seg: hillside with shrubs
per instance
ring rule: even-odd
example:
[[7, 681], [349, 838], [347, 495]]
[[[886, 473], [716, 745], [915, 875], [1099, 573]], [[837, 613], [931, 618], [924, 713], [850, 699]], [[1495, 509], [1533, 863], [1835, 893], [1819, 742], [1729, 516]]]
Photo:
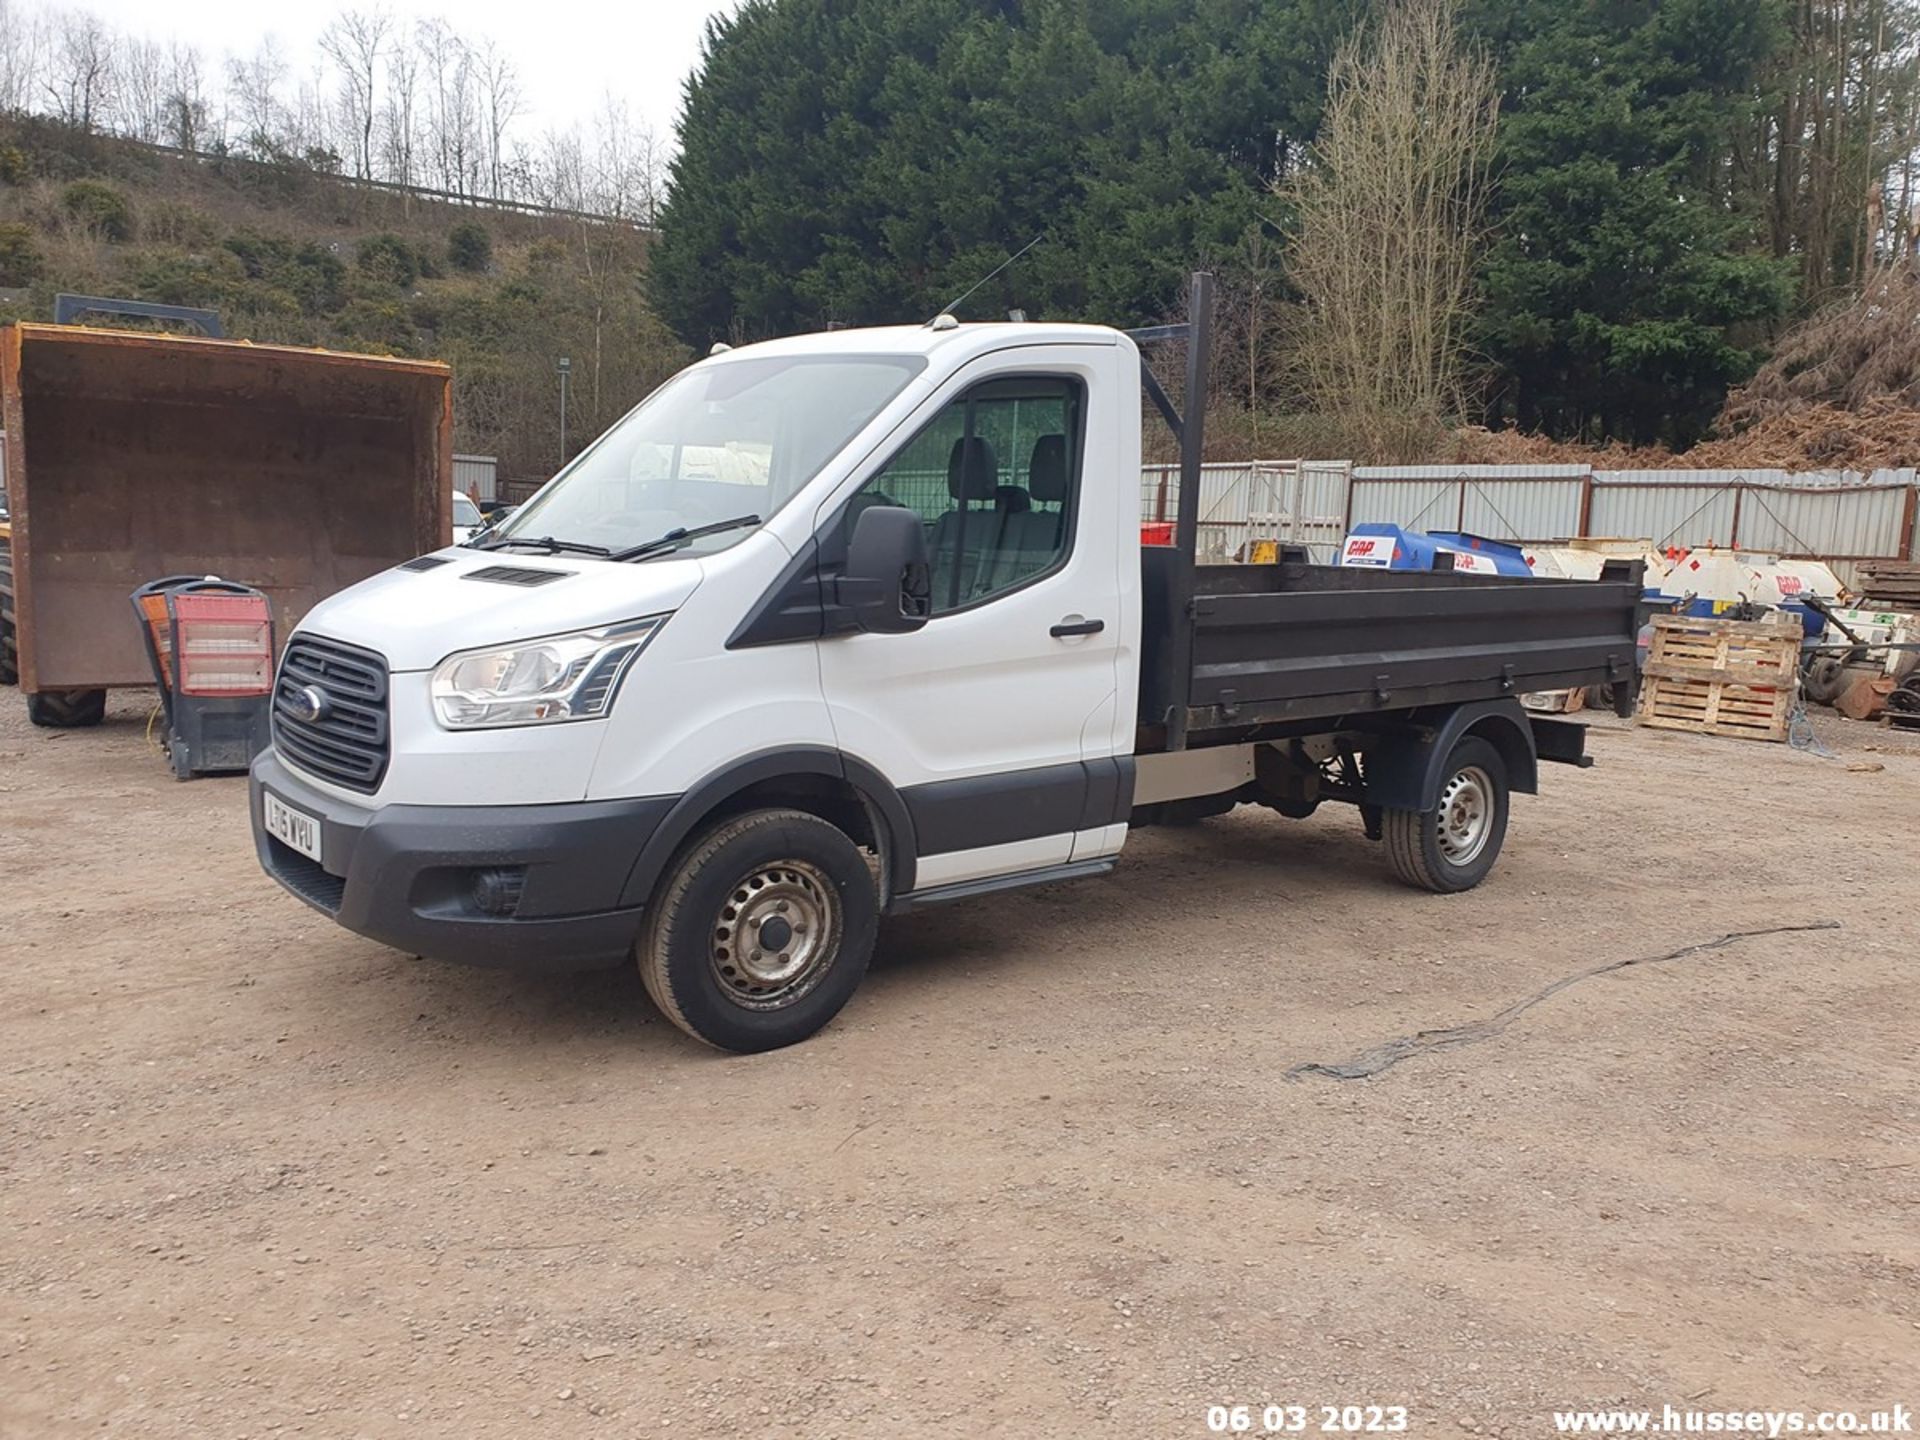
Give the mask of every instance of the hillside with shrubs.
[[688, 358], [642, 296], [649, 233], [630, 221], [498, 208], [361, 184], [295, 158], [189, 154], [88, 131], [44, 117], [17, 115], [0, 121], [0, 321], [51, 319], [55, 294], [71, 292], [214, 309], [231, 338], [446, 360], [454, 367], [456, 448], [499, 456], [502, 475], [524, 481], [549, 474], [560, 459], [559, 359], [571, 359], [566, 436], [574, 451]]

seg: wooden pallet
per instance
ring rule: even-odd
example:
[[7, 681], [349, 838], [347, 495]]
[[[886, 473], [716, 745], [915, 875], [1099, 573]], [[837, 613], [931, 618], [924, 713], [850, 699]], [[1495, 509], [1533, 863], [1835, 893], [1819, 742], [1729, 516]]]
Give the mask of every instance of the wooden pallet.
[[1796, 619], [1741, 621], [1695, 617], [1657, 616], [1641, 689], [1638, 718], [1642, 725], [1738, 738], [1783, 741], [1797, 690], [1799, 652], [1803, 630]]
[[1920, 609], [1920, 562], [1876, 560], [1860, 563], [1859, 572], [1862, 578], [1861, 587], [1870, 604], [1904, 610]]

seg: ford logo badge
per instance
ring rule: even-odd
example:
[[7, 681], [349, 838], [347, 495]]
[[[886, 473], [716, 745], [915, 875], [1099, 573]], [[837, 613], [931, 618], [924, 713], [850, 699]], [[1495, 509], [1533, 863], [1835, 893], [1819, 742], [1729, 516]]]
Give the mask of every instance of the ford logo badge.
[[305, 723], [317, 723], [328, 715], [331, 709], [331, 699], [325, 692], [316, 686], [309, 685], [293, 691], [287, 698], [287, 708], [291, 717]]

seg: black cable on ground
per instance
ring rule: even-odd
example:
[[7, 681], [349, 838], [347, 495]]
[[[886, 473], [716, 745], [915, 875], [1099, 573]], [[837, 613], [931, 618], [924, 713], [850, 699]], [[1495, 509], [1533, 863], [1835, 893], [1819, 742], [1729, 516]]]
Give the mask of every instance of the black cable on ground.
[[1483, 1021], [1442, 1029], [1426, 1030], [1377, 1045], [1341, 1062], [1304, 1062], [1289, 1068], [1285, 1077], [1292, 1080], [1311, 1073], [1341, 1080], [1357, 1080], [1372, 1077], [1413, 1056], [1483, 1041], [1498, 1036], [1529, 1009], [1565, 989], [1586, 979], [1635, 966], [1663, 963], [1722, 948], [1747, 939], [1787, 933], [1841, 929], [1839, 920], [1824, 921], [1731, 932], [1709, 941], [1698, 942], [1664, 954], [1612, 961], [1569, 975]]

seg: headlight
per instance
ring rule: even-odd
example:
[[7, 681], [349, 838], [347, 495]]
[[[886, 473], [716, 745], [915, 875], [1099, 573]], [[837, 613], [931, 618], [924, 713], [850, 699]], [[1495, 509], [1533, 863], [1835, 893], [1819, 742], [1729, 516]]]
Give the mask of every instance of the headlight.
[[498, 728], [599, 718], [608, 713], [627, 668], [667, 618], [655, 616], [605, 627], [451, 655], [436, 668], [430, 690], [438, 722], [448, 729]]

